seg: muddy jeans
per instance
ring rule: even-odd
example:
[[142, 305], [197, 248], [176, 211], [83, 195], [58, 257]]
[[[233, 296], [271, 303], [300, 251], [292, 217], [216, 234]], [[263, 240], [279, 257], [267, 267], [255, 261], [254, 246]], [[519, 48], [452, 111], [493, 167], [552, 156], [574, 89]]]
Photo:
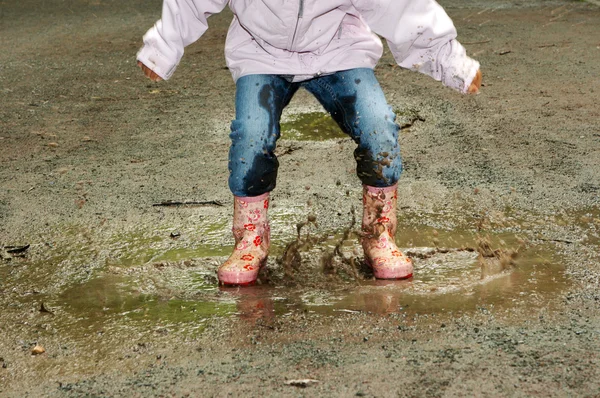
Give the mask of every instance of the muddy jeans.
[[[397, 182], [402, 170], [398, 134], [399, 127], [395, 124], [395, 115], [390, 107], [372, 70], [367, 68], [362, 68], [343, 71], [294, 84], [281, 75], [249, 75], [241, 77], [236, 84], [236, 119], [232, 122], [230, 137], [232, 141], [229, 156], [229, 187], [235, 196], [256, 196], [274, 190], [279, 162], [274, 153], [277, 140], [280, 136], [280, 118], [283, 110], [297, 90], [302, 87], [313, 94], [338, 124], [342, 130], [352, 138], [357, 145], [354, 155], [357, 163], [357, 174], [363, 184], [379, 187], [391, 186]], [[324, 164], [329, 159], [323, 159]]]

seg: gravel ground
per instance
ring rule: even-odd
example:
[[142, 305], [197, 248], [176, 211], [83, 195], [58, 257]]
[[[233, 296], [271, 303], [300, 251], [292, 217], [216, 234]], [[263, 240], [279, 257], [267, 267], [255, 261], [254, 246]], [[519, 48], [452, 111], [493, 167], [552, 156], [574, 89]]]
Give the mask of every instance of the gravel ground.
[[[600, 396], [600, 254], [600, 107], [600, 7], [592, 1], [441, 1], [457, 25], [460, 40], [481, 63], [485, 82], [478, 96], [460, 96], [429, 78], [394, 67], [388, 51], [375, 70], [403, 128], [400, 139], [405, 167], [399, 190], [400, 230], [396, 241], [416, 254], [417, 272], [413, 281], [378, 285], [360, 268], [357, 275], [338, 258], [324, 274], [321, 259], [352, 225], [352, 209], [360, 206], [361, 188], [353, 170], [352, 143], [348, 138], [297, 141], [285, 133], [279, 144], [281, 167], [272, 210], [275, 247], [261, 285], [245, 290], [217, 288], [213, 272], [233, 243], [228, 231], [232, 200], [227, 187], [228, 128], [233, 112], [234, 85], [223, 58], [223, 43], [231, 15], [228, 11], [212, 17], [209, 32], [189, 48], [176, 74], [169, 82], [151, 83], [134, 65], [143, 32], [160, 16], [160, 1], [67, 0], [0, 2], [0, 307], [0, 397], [157, 396]], [[301, 267], [291, 269], [277, 258], [295, 238], [296, 226], [312, 213], [318, 225], [307, 229], [318, 244], [303, 236]], [[474, 250], [485, 236], [499, 250], [520, 252], [515, 266], [505, 270], [477, 260]], [[283, 115], [288, 124], [321, 109], [310, 95], [300, 91]], [[218, 201], [224, 206], [152, 206], [167, 201]], [[355, 238], [344, 244], [346, 254], [356, 256]], [[44, 346], [44, 354], [31, 355], [35, 346]]]

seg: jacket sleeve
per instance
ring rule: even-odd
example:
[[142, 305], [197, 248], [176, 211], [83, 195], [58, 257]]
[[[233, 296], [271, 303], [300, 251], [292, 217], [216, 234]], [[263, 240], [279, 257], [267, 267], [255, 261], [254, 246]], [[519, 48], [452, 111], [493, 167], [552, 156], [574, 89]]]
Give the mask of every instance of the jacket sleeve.
[[227, 4], [229, 0], [163, 0], [162, 17], [143, 37], [144, 44], [137, 54], [137, 59], [165, 80], [171, 77], [184, 53], [184, 47], [198, 40], [208, 28], [207, 20], [209, 16], [223, 10]]
[[396, 61], [401, 67], [427, 74], [445, 85], [465, 93], [473, 80], [479, 67], [479, 63], [467, 56], [464, 48], [456, 39], [457, 33], [452, 21], [441, 6], [433, 0], [352, 0], [354, 5], [370, 28], [374, 32], [386, 39], [389, 47]]

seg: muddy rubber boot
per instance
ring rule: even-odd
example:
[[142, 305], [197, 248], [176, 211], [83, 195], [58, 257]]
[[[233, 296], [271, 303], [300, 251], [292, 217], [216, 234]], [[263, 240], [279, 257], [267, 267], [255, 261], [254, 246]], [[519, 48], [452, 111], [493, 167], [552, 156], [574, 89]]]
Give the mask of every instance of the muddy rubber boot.
[[252, 285], [256, 281], [260, 269], [266, 262], [268, 254], [270, 238], [270, 229], [267, 216], [267, 211], [269, 203], [269, 193], [254, 197], [234, 197], [234, 211], [232, 231], [235, 239], [235, 248], [228, 260], [220, 266], [217, 272], [220, 284], [242, 286]]
[[390, 187], [378, 188], [364, 185], [363, 190], [363, 199], [362, 244], [367, 264], [372, 267], [376, 279], [405, 279], [411, 277], [413, 272], [413, 265], [411, 259], [398, 250], [394, 238], [397, 226], [396, 211], [397, 196], [396, 185]]

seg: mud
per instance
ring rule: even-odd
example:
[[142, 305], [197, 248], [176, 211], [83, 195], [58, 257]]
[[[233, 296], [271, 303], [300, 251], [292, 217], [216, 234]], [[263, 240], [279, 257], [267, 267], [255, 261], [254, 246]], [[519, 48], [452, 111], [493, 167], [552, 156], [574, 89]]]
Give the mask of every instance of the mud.
[[[355, 173], [354, 142], [343, 135], [308, 92], [298, 92], [284, 113], [278, 150], [279, 178], [271, 200], [273, 250], [258, 285], [247, 289], [218, 287], [214, 269], [226, 258], [233, 243], [230, 220], [232, 201], [227, 185], [228, 132], [233, 113], [234, 85], [222, 58], [225, 33], [231, 17], [228, 11], [210, 18], [211, 29], [187, 51], [172, 81], [152, 84], [134, 65], [142, 34], [160, 14], [160, 1], [26, 1], [0, 2], [0, 338], [0, 396], [285, 396], [600, 396], [600, 198], [600, 130], [598, 126], [600, 95], [600, 6], [582, 1], [447, 1], [442, 3], [455, 21], [461, 42], [483, 64], [484, 86], [478, 96], [460, 96], [428, 78], [395, 67], [387, 50], [376, 71], [399, 123], [404, 172], [399, 187], [399, 229], [395, 242], [415, 260], [415, 276], [409, 281], [375, 281], [363, 263], [359, 240], [361, 188]], [[286, 381], [316, 379], [304, 389]], [[169, 201], [207, 205], [152, 206]], [[38, 345], [46, 352], [32, 355]]]

